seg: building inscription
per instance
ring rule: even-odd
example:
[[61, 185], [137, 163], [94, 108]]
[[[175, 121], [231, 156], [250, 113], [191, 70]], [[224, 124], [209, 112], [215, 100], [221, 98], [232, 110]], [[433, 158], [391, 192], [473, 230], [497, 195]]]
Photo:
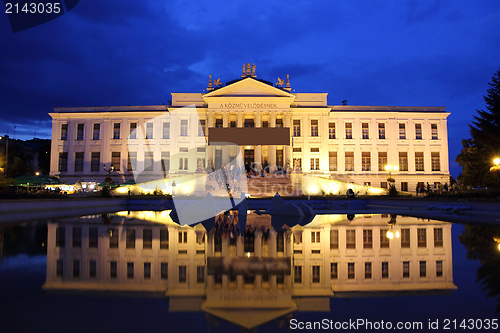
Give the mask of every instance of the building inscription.
[[224, 104], [220, 104], [220, 108], [225, 109], [232, 109], [247, 108], [264, 109], [268, 109], [277, 108], [277, 104], [267, 103], [226, 103]]

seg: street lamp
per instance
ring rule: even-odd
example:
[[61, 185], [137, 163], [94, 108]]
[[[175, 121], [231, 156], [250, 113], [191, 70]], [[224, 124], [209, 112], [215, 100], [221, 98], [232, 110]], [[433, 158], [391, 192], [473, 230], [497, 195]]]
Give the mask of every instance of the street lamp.
[[498, 183], [498, 187], [500, 188], [500, 158], [495, 158], [493, 161], [494, 165], [492, 167], [491, 166], [489, 171], [493, 174], [496, 174]]
[[8, 165], [8, 142], [9, 136], [7, 135], [3, 136], [0, 136], [0, 140], [4, 139], [6, 140], [5, 149], [5, 160], [6, 158], [4, 173], [5, 177], [7, 177]]
[[398, 166], [386, 165], [385, 168], [389, 175], [387, 179], [387, 180], [390, 184], [390, 186], [395, 186], [395, 180], [391, 175], [394, 170], [394, 172], [398, 171]]
[[109, 173], [107, 174], [109, 175], [113, 172], [115, 168], [114, 167], [112, 163], [107, 171], [105, 164], [104, 166], [103, 164], [103, 170]]
[[392, 240], [395, 236], [396, 239], [400, 237], [400, 233], [399, 230], [394, 229], [394, 227], [396, 223], [396, 219], [397, 215], [391, 213], [390, 220], [388, 223], [390, 227], [386, 234], [386, 237]]

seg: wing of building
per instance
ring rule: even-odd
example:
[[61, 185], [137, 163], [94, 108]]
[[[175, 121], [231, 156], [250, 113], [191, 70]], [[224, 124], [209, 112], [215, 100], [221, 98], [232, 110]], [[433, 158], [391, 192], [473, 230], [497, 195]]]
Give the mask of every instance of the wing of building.
[[[170, 105], [55, 108], [52, 117], [52, 143], [51, 174], [73, 183], [79, 180], [102, 182], [112, 169], [114, 179], [123, 181], [134, 178], [133, 168], [165, 178], [209, 168], [219, 168], [241, 153], [247, 168], [285, 169], [303, 175], [315, 175], [344, 182], [386, 188], [388, 176], [395, 179], [396, 189], [404, 191], [415, 191], [418, 182], [445, 184], [449, 180], [447, 119], [449, 113], [442, 107], [327, 105], [327, 93], [300, 93], [292, 92], [288, 75], [286, 81], [279, 78], [276, 84], [257, 78], [254, 67], [247, 63], [240, 78], [223, 84], [210, 78], [204, 93], [173, 93]], [[398, 168], [388, 175], [387, 164]]]

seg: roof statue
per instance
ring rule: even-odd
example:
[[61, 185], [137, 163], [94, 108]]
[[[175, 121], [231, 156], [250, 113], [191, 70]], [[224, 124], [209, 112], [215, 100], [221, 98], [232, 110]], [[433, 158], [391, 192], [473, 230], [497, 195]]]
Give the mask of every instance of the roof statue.
[[209, 75], [209, 81], [207, 89], [207, 91], [209, 91], [213, 90], [211, 75], [210, 73]]
[[220, 78], [216, 79], [218, 80], [214, 80], [214, 85], [216, 88], [223, 85], [222, 84], [220, 81]]
[[278, 87], [283, 87], [284, 83], [284, 80], [279, 77], [278, 77], [276, 85]]
[[245, 64], [247, 65], [243, 64], [242, 71], [242, 73], [241, 78], [250, 77], [256, 78], [257, 77], [255, 73], [256, 67], [256, 65], [255, 64], [251, 65], [250, 63]]

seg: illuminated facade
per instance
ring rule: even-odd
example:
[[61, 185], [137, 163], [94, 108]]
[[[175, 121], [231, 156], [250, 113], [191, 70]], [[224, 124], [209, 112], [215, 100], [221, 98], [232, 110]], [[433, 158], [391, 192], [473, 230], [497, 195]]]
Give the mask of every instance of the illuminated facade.
[[[251, 214], [246, 221], [250, 224], [269, 225], [269, 233], [258, 231], [238, 237], [218, 236], [201, 225], [180, 227], [171, 221], [167, 212], [123, 212], [103, 224], [100, 217], [86, 220], [68, 220], [48, 226], [46, 289], [127, 291], [156, 292], [169, 297], [170, 311], [202, 311], [248, 328], [257, 326], [273, 319], [289, 315], [294, 311], [330, 311], [329, 297], [343, 297], [381, 295], [399, 293], [446, 291], [454, 290], [450, 223], [432, 221], [424, 222], [416, 218], [398, 216], [397, 218], [380, 215], [362, 215], [349, 222], [344, 215], [320, 215], [307, 225], [275, 230], [270, 225], [270, 217]], [[267, 258], [266, 260], [288, 260], [291, 264], [289, 271], [275, 274], [210, 274], [210, 258], [232, 258], [243, 270], [251, 258]], [[387, 237], [388, 230], [400, 236]]]
[[[285, 168], [301, 175], [316, 175], [345, 182], [387, 188], [387, 165], [397, 166], [399, 170], [392, 173], [398, 190], [414, 192], [418, 182], [443, 184], [449, 181], [447, 114], [444, 107], [416, 107], [327, 105], [327, 93], [298, 93], [292, 91], [288, 77], [275, 84], [257, 78], [254, 67], [244, 66], [241, 78], [222, 85], [219, 80], [210, 80], [205, 93], [173, 93], [170, 105], [55, 108], [52, 114], [52, 143], [51, 174], [72, 182], [79, 180], [101, 182], [113, 164], [113, 177], [124, 180], [133, 178], [132, 171], [134, 167], [146, 173], [172, 177], [226, 164], [240, 152], [246, 164], [259, 169], [267, 165], [271, 170]], [[236, 145], [203, 147], [217, 138], [225, 138]], [[146, 140], [146, 146], [139, 144], [139, 140]]]

